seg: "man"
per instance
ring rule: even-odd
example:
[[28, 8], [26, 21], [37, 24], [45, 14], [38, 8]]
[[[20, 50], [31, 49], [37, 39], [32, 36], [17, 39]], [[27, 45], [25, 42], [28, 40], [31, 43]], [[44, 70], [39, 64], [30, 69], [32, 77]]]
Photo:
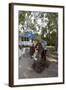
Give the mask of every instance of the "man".
[[35, 51], [35, 48], [33, 43], [32, 46], [30, 48], [30, 53], [31, 57], [32, 57]]
[[41, 43], [44, 50], [42, 54], [42, 57], [43, 55], [45, 60], [46, 60], [46, 56], [47, 48], [47, 41], [43, 40], [42, 41]]

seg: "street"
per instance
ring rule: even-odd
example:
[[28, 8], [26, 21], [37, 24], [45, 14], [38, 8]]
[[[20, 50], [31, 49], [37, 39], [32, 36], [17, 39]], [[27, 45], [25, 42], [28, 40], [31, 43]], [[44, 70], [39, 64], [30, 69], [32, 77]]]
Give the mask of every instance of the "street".
[[29, 49], [26, 49], [26, 53], [23, 55], [22, 56], [22, 52], [19, 48], [19, 56], [18, 54], [19, 58], [19, 68], [18, 66], [19, 70], [18, 68], [19, 72], [19, 79], [26, 78], [40, 78], [53, 77], [57, 77], [58, 75], [58, 63], [57, 58], [53, 57], [50, 55], [48, 56], [47, 54], [47, 61], [49, 64], [49, 66], [44, 69], [42, 73], [37, 73], [32, 67], [32, 65], [34, 61], [30, 56], [29, 53]]

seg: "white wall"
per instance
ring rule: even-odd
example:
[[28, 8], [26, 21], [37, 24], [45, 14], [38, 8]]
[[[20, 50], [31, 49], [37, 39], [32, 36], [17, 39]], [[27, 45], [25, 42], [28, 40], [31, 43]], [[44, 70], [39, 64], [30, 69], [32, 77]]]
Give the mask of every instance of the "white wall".
[[[12, 88], [8, 87], [8, 62], [9, 58], [8, 60], [9, 55], [7, 54], [9, 54], [8, 49], [9, 51], [8, 46], [9, 41], [8, 43], [9, 37], [8, 36], [9, 28], [8, 30], [9, 24], [8, 19], [9, 21], [8, 16], [9, 12], [8, 11], [8, 3], [11, 2], [27, 3], [34, 3], [32, 4], [37, 3], [35, 4], [39, 3], [37, 4], [43, 4], [58, 5], [64, 5], [66, 8], [66, 3], [65, 5], [66, 1], [65, 3], [66, 0], [0, 0], [0, 90], [9, 90]], [[28, 90], [32, 90], [37, 89], [35, 90], [39, 89], [38, 90], [42, 89], [42, 90], [46, 89], [47, 90], [52, 89], [50, 90], [56, 89], [54, 90], [60, 89], [58, 90], [62, 89], [60, 90], [65, 90], [66, 86], [66, 84], [62, 85], [55, 85], [45, 86], [41, 86], [27, 87], [22, 87], [18, 88], [20, 87], [14, 88], [12, 89], [18, 90], [22, 90], [22, 89], [26, 90], [30, 89]], [[66, 36], [65, 37], [66, 39]]]

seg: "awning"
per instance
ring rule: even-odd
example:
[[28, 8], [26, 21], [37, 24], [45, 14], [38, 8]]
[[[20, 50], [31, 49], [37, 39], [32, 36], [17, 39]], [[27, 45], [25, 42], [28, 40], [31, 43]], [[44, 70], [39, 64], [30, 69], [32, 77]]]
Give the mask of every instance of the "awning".
[[35, 37], [35, 35], [31, 32], [26, 32], [23, 34], [19, 34], [19, 37], [24, 37], [32, 39], [36, 38]]

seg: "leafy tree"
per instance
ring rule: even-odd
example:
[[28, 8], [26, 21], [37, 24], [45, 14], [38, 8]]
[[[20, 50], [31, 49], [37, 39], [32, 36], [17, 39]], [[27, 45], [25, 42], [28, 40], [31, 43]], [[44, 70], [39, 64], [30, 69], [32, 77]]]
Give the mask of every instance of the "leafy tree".
[[[24, 31], [28, 29], [34, 30], [32, 31], [35, 32], [36, 38], [40, 39], [39, 40], [43, 39], [47, 41], [48, 45], [52, 45], [56, 47], [57, 50], [58, 44], [58, 15], [59, 14], [55, 13], [50, 12], [52, 13], [46, 12], [42, 12], [28, 11], [19, 11], [19, 26], [21, 23], [22, 27], [22, 28]], [[38, 35], [38, 33], [39, 31], [40, 35]], [[40, 31], [41, 29], [41, 33]]]
[[[53, 45], [56, 47], [57, 50], [58, 44], [58, 14], [56, 13], [47, 13], [48, 21], [49, 19], [48, 26], [49, 31], [48, 36], [50, 43], [48, 44]], [[52, 44], [53, 41], [54, 44]], [[51, 33], [52, 31], [52, 35]], [[55, 31], [54, 32], [54, 30], [55, 30]]]

